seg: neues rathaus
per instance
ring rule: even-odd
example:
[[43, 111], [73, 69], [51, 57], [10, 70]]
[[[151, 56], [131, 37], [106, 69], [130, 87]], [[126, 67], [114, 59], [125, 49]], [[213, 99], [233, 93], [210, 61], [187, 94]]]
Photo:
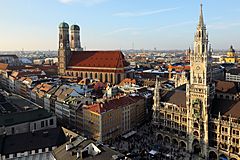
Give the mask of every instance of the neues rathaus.
[[153, 123], [156, 129], [156, 134], [157, 138], [165, 143], [184, 150], [191, 155], [196, 155], [205, 159], [223, 159], [236, 160], [240, 159], [240, 113], [239, 115], [240, 109], [239, 92], [233, 89], [228, 89], [235, 86], [230, 86], [225, 83], [218, 84], [218, 89], [217, 91], [216, 82], [212, 78], [212, 50], [208, 43], [208, 35], [206, 27], [204, 23], [202, 8], [202, 3], [201, 6], [199, 20], [194, 38], [194, 49], [190, 56], [190, 79], [188, 83], [171, 91], [164, 91], [161, 87], [161, 83], [157, 77], [154, 95], [154, 104], [153, 108], [154, 112]]

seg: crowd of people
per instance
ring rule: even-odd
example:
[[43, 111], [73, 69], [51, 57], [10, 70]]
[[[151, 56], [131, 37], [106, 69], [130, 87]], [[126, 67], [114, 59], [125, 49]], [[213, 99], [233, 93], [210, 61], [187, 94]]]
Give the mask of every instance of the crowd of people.
[[110, 143], [111, 147], [118, 150], [126, 155], [130, 158], [138, 160], [139, 159], [154, 160], [154, 159], [158, 160], [165, 159], [182, 160], [189, 159], [183, 150], [176, 147], [171, 144], [168, 144], [160, 140], [158, 140], [153, 130], [153, 125], [152, 127], [151, 123], [146, 123], [140, 128], [136, 129], [136, 133], [133, 135], [127, 138], [119, 137], [114, 141]]

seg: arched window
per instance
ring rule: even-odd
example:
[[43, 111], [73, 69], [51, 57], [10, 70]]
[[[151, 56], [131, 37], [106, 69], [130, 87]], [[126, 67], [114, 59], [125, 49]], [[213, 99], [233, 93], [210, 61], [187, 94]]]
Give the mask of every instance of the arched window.
[[82, 79], [83, 77], [83, 73], [81, 71], [80, 76]]
[[195, 75], [194, 78], [193, 83], [196, 83], [197, 81], [197, 79]]
[[92, 71], [90, 74], [90, 78], [92, 79], [93, 78], [92, 75]]
[[121, 79], [121, 75], [119, 73], [117, 76], [117, 82], [120, 83]]
[[113, 74], [111, 72], [110, 76], [110, 80], [112, 84], [113, 82]]
[[193, 134], [198, 137], [199, 135], [197, 131], [194, 131]]
[[102, 83], [102, 74], [101, 72], [99, 78]]
[[76, 77], [78, 77], [78, 72], [76, 72]]
[[96, 80], [98, 77], [96, 72], [95, 75]]
[[105, 76], [105, 82], [108, 82], [108, 73], [106, 73]]
[[85, 74], [85, 78], [89, 77], [88, 76], [87, 71]]
[[195, 122], [194, 124], [194, 128], [198, 128], [198, 126], [199, 128], [198, 123]]

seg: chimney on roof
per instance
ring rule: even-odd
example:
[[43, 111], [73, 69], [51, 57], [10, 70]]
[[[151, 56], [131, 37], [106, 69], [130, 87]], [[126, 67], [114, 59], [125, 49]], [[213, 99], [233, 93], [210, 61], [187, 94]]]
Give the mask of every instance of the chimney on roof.
[[72, 147], [72, 143], [67, 143], [66, 146], [66, 151], [70, 150], [73, 146]]
[[80, 158], [81, 160], [80, 156], [81, 158], [81, 154], [80, 151], [77, 151], [77, 159]]
[[99, 104], [101, 109], [102, 108], [104, 107], [102, 102]]

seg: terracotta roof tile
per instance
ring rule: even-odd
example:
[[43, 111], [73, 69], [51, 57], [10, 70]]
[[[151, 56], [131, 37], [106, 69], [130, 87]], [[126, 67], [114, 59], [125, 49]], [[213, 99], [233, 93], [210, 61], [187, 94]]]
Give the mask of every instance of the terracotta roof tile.
[[93, 67], [112, 68], [122, 68], [129, 65], [126, 61], [125, 62], [124, 56], [121, 51], [73, 51], [72, 54], [69, 65], [67, 66], [84, 67]]
[[142, 97], [138, 96], [133, 97], [127, 96], [123, 96], [125, 97], [122, 97], [110, 100], [110, 101], [103, 103], [99, 103], [87, 106], [87, 107], [84, 108], [87, 109], [93, 112], [100, 114], [108, 111], [112, 109], [117, 109], [117, 108], [126, 106], [137, 102], [142, 99], [143, 99]]
[[118, 85], [123, 86], [126, 84], [136, 84], [136, 80], [135, 79], [125, 78], [125, 80], [124, 78], [120, 84]]

